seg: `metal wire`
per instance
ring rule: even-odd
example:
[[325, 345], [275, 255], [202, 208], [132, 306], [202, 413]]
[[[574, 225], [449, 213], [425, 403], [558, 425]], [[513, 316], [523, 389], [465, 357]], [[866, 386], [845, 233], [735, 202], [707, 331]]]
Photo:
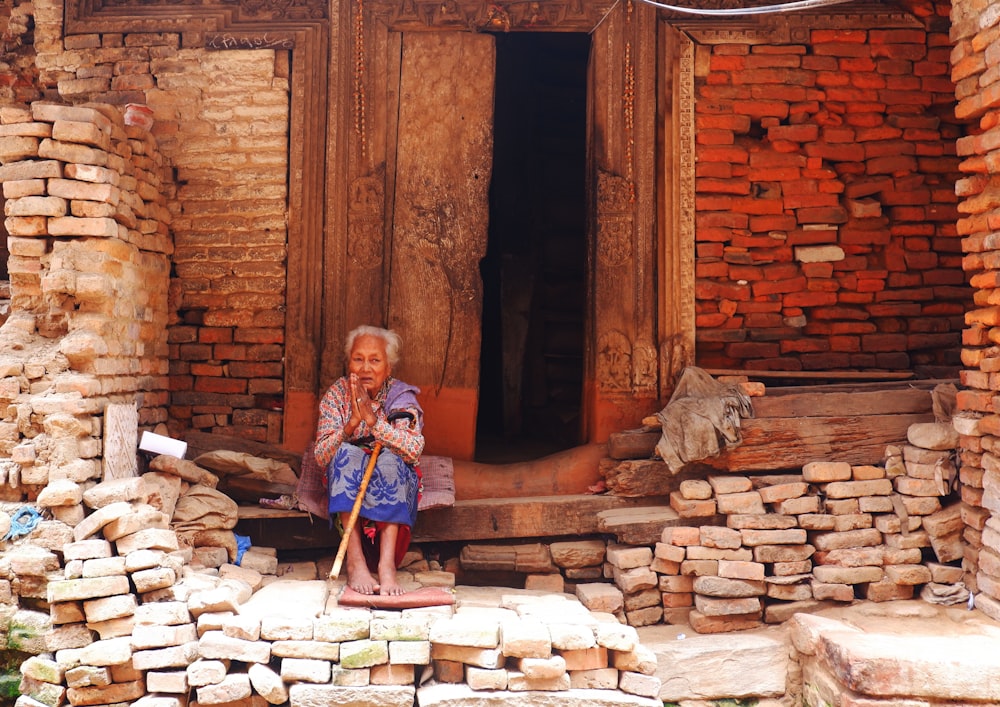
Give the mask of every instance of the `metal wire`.
[[642, 2], [666, 10], [687, 14], [709, 16], [739, 16], [791, 12], [812, 8], [843, 4], [856, 0], [797, 0], [766, 6], [760, 6], [741, 8], [707, 9], [677, 6], [652, 0], [638, 0]]

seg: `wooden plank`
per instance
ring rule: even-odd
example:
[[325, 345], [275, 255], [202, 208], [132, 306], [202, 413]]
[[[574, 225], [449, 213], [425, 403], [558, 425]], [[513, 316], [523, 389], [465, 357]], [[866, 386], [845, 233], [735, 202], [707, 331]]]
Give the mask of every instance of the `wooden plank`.
[[659, 503], [666, 505], [667, 499], [661, 497], [634, 499], [605, 495], [566, 495], [512, 499], [489, 499], [457, 502], [452, 508], [434, 509], [419, 514], [414, 533], [414, 542], [422, 542], [575, 536], [599, 534], [597, 518], [599, 512], [615, 508], [629, 508]]
[[[913, 423], [934, 421], [933, 415], [916, 413], [904, 415], [880, 415], [841, 417], [747, 419], [742, 424], [743, 441], [739, 446], [723, 451], [720, 455], [689, 463], [672, 475], [662, 461], [647, 459], [624, 460], [614, 467], [603, 470], [609, 489], [618, 494], [664, 493], [675, 486], [679, 478], [716, 471], [741, 472], [777, 471], [800, 468], [807, 463], [818, 460], [841, 461], [854, 465], [877, 464], [883, 462], [886, 445], [905, 442], [909, 426]], [[659, 438], [657, 433], [645, 433], [651, 437]]]
[[884, 459], [885, 445], [905, 442], [910, 424], [934, 421], [930, 412], [898, 415], [877, 415], [842, 417], [816, 417], [792, 419], [745, 420], [742, 426], [743, 442], [740, 446], [724, 452], [717, 457], [699, 462], [703, 466], [730, 471], [757, 471], [799, 468], [809, 462], [819, 460], [842, 461], [853, 465], [878, 464]]
[[902, 390], [917, 389], [930, 391], [939, 385], [944, 384], [959, 385], [958, 379], [921, 379], [917, 380], [865, 382], [854, 382], [834, 383], [818, 385], [814, 384], [775, 386], [767, 386], [766, 391], [767, 396], [801, 393], [815, 393], [820, 394], [836, 392], [853, 392], [874, 391], [893, 392]]
[[308, 518], [309, 514], [303, 511], [290, 509], [265, 508], [258, 506], [242, 505], [238, 507], [238, 520], [271, 520], [287, 518], [299, 518], [303, 519]]
[[281, 495], [293, 495], [296, 490], [294, 485], [274, 483], [245, 476], [222, 476], [219, 483], [218, 490], [240, 503], [256, 504], [260, 498], [275, 498]]
[[[766, 396], [753, 398], [754, 417], [741, 421], [742, 430], [764, 430], [772, 422], [780, 428], [789, 425], [788, 419], [813, 417], [833, 420], [849, 417], [931, 414], [933, 405], [931, 389], [941, 382], [950, 383], [954, 381], [928, 381], [923, 385], [908, 384], [898, 388], [881, 384], [873, 388], [866, 386], [837, 386], [781, 388], [769, 389]], [[650, 459], [661, 434], [659, 429], [640, 428], [611, 434], [608, 443], [608, 455], [613, 459]], [[873, 425], [881, 425], [883, 420], [871, 420]]]
[[681, 518], [670, 506], [650, 506], [646, 507], [619, 509], [609, 509], [598, 514], [598, 527], [602, 532], [616, 536], [617, 542], [634, 545], [653, 545], [661, 541], [663, 528], [681, 525], [725, 525], [725, 517], [718, 515], [695, 518]]
[[666, 463], [659, 459], [637, 459], [623, 461], [613, 467], [604, 470], [607, 489], [616, 496], [629, 497], [644, 497], [661, 496], [668, 497], [673, 492], [678, 490], [682, 480], [694, 478], [702, 478], [704, 474], [694, 473], [682, 468], [676, 475], [671, 473]]
[[866, 371], [797, 371], [726, 369], [705, 369], [712, 377], [723, 376], [745, 376], [751, 379], [756, 378], [798, 379], [811, 380], [870, 380], [887, 381], [911, 379], [916, 375], [912, 372]]
[[932, 398], [930, 390], [911, 389], [890, 391], [882, 390], [873, 391], [822, 393], [796, 393], [785, 395], [766, 395], [752, 400], [755, 418], [821, 417], [868, 415], [906, 414], [930, 412], [932, 408]]

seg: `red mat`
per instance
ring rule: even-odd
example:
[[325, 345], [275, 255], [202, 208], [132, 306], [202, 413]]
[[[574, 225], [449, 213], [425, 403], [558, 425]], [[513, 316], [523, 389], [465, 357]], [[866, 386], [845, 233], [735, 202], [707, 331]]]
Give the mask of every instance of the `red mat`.
[[338, 598], [338, 605], [345, 606], [390, 609], [400, 609], [452, 605], [456, 602], [454, 595], [450, 590], [438, 587], [424, 587], [399, 595], [389, 596], [361, 594], [346, 585]]

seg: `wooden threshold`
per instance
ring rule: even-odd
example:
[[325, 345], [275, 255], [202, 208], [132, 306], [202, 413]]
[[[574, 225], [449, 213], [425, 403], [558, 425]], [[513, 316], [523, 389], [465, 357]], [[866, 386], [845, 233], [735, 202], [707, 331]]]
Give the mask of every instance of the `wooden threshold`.
[[[648, 506], [669, 506], [668, 497], [629, 498], [607, 495], [580, 494], [458, 501], [452, 507], [432, 509], [419, 513], [413, 536], [414, 543], [455, 542], [492, 540], [501, 541], [530, 538], [552, 538], [608, 534], [608, 530], [601, 526], [601, 513], [614, 510], [618, 518], [632, 510], [641, 515]], [[281, 550], [336, 548], [339, 538], [327, 521], [299, 511], [240, 506], [236, 533], [250, 537], [254, 545], [272, 547]]]

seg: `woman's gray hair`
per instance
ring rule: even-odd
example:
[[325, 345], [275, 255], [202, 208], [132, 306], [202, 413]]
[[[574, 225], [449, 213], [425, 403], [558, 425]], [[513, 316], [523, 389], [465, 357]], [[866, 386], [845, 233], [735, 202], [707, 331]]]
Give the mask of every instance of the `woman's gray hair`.
[[398, 334], [392, 330], [368, 325], [361, 325], [352, 330], [347, 334], [344, 351], [346, 359], [350, 359], [351, 353], [357, 338], [367, 335], [381, 339], [385, 345], [387, 359], [389, 364], [394, 367], [399, 360], [401, 348], [401, 340]]

